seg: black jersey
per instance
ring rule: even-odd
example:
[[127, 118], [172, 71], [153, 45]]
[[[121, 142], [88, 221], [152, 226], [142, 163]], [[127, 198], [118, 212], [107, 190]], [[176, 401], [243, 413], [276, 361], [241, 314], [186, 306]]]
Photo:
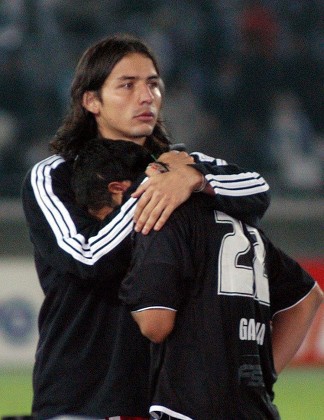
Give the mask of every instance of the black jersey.
[[[103, 221], [98, 221], [76, 205], [71, 185], [72, 162], [67, 162], [58, 155], [54, 155], [36, 164], [27, 175], [23, 187], [23, 204], [31, 240], [34, 246], [35, 263], [40, 283], [45, 295], [39, 318], [39, 340], [36, 354], [33, 378], [34, 397], [33, 402], [33, 414], [38, 420], [64, 414], [104, 417], [118, 415], [146, 416], [147, 412], [148, 341], [141, 336], [131, 316], [118, 299], [118, 288], [130, 262], [131, 244], [130, 235], [133, 225], [133, 218], [136, 200], [132, 198], [127, 199], [121, 207]], [[216, 194], [214, 201], [215, 207], [221, 208], [226, 207], [235, 214], [240, 213], [242, 218], [250, 217], [256, 222], [264, 213], [269, 203], [268, 184], [257, 173], [243, 172], [235, 166], [219, 160], [196, 156], [198, 169], [212, 177]]]
[[192, 419], [198, 420], [215, 419], [223, 420], [280, 419], [273, 401], [273, 387], [276, 377], [273, 364], [270, 323], [274, 314], [295, 304], [309, 293], [315, 282], [298, 264], [272, 245], [258, 229], [243, 224], [225, 213], [208, 209], [199, 197], [193, 197], [175, 212], [160, 232], [153, 232], [146, 236], [136, 234], [132, 268], [122, 284], [120, 296], [132, 311], [154, 308], [165, 308], [178, 311], [174, 329], [165, 342], [159, 345], [152, 344], [152, 396], [151, 413], [165, 413], [175, 418], [187, 420]]

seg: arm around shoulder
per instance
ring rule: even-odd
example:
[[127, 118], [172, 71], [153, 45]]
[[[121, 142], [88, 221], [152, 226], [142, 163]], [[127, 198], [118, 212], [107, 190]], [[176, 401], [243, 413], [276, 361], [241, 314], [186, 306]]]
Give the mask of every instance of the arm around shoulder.
[[104, 278], [103, 269], [111, 279], [119, 272], [116, 255], [126, 255], [124, 247], [131, 233], [132, 227], [131, 223], [136, 202], [131, 199], [121, 207], [115, 218], [110, 218], [102, 223], [92, 217], [84, 210], [79, 207], [75, 201], [71, 183], [71, 165], [55, 154], [35, 165], [26, 175], [22, 188], [22, 202], [29, 231], [35, 250], [49, 266], [56, 268], [62, 273], [75, 275], [79, 278], [93, 282], [93, 278]]

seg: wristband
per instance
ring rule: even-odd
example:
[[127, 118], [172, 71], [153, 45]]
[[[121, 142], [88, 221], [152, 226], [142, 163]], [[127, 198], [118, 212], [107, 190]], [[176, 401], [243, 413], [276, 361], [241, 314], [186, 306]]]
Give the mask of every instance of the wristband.
[[193, 190], [194, 193], [198, 193], [203, 191], [205, 188], [207, 184], [207, 180], [205, 176], [202, 174], [201, 173], [202, 179], [201, 185], [197, 188]]

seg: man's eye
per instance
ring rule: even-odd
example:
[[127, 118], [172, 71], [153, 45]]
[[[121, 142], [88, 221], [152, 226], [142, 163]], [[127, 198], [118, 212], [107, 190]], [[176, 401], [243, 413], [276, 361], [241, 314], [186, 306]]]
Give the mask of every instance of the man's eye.
[[159, 88], [160, 86], [160, 85], [158, 81], [151, 81], [150, 83], [149, 81], [149, 86], [152, 88]]
[[124, 84], [120, 86], [123, 88], [130, 89], [133, 85], [134, 84], [130, 82], [126, 82], [128, 83], [124, 83]]

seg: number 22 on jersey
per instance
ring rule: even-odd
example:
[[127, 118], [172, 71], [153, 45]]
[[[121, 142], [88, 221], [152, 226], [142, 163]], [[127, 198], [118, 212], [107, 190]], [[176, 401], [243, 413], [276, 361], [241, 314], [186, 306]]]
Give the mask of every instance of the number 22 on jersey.
[[268, 278], [265, 271], [265, 247], [258, 230], [247, 225], [247, 229], [250, 235], [250, 241], [244, 232], [241, 222], [219, 211], [215, 211], [215, 219], [216, 223], [229, 224], [232, 231], [224, 235], [219, 252], [218, 265], [219, 280], [218, 285], [218, 294], [225, 295], [246, 296], [258, 300], [260, 304], [270, 305]]

